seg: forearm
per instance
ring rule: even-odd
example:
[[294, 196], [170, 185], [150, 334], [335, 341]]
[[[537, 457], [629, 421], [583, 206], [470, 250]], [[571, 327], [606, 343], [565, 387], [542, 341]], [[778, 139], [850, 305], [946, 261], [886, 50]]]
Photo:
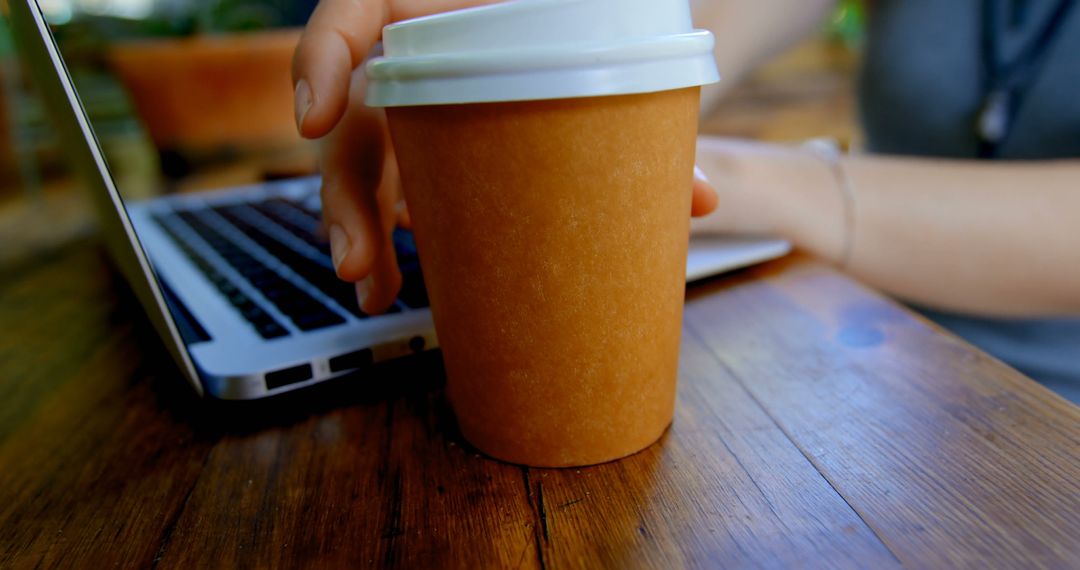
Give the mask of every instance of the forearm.
[[[854, 228], [848, 270], [867, 284], [914, 302], [943, 309], [993, 315], [1080, 314], [1080, 161], [1017, 163], [991, 163], [968, 161], [942, 161], [856, 156], [843, 159], [842, 166], [854, 190]], [[834, 223], [813, 226], [794, 224], [795, 238], [803, 246], [825, 256], [837, 256], [836, 212], [819, 216]], [[825, 208], [835, 208], [835, 201], [825, 201]]]
[[715, 55], [722, 78], [721, 82], [703, 89], [702, 108], [706, 112], [714, 106], [726, 90], [738, 83], [746, 74], [769, 59], [781, 53], [816, 32], [835, 4], [835, 0], [760, 0], [753, 2], [741, 0], [693, 0], [692, 6], [696, 26], [712, 30], [716, 39]]

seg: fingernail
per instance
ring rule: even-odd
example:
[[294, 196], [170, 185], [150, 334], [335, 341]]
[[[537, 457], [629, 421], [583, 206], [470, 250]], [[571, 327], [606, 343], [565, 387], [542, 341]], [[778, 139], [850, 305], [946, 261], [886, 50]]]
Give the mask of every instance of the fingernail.
[[355, 286], [358, 305], [362, 308], [370, 295], [373, 284], [373, 279], [370, 275], [357, 282]]
[[330, 243], [332, 260], [336, 271], [338, 271], [341, 263], [348, 253], [350, 248], [350, 242], [348, 236], [339, 225], [335, 224], [330, 226], [328, 233]]
[[313, 103], [313, 98], [311, 89], [306, 79], [300, 79], [297, 83], [295, 89], [294, 111], [298, 130], [302, 130], [305, 118]]
[[708, 183], [709, 181], [708, 177], [704, 173], [696, 164], [694, 167], [694, 176], [699, 179], [703, 181]]

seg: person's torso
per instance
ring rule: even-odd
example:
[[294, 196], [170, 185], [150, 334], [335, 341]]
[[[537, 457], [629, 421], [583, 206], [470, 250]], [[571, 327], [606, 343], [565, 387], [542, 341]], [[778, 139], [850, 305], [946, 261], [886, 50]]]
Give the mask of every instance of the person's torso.
[[871, 8], [863, 69], [859, 79], [859, 108], [869, 152], [956, 158], [976, 158], [979, 146], [976, 125], [990, 88], [988, 84], [985, 7], [999, 11], [990, 36], [998, 55], [993, 59], [1004, 67], [1029, 60], [1023, 53], [1042, 52], [1031, 64], [1030, 79], [1021, 89], [1008, 133], [998, 149], [998, 157], [1010, 159], [1080, 158], [1080, 7], [1072, 6], [1050, 31], [1051, 39], [1040, 49], [1032, 49], [1047, 32], [1047, 25], [1061, 0], [874, 0]]
[[[1058, 0], [877, 0], [873, 1], [863, 69], [859, 79], [859, 104], [868, 152], [947, 158], [975, 158], [986, 155], [975, 127], [992, 88], [985, 54], [987, 35], [983, 7], [999, 10], [1000, 25], [993, 34], [1000, 64], [1015, 61], [1018, 54], [1031, 48], [1046, 33], [1049, 14], [1061, 6]], [[1002, 159], [1052, 159], [1080, 157], [1080, 6], [1072, 6], [1058, 23], [1027, 84], [1023, 86], [1005, 138], [995, 146], [993, 156]], [[1080, 319], [991, 319], [926, 310], [922, 313], [964, 338], [1052, 388], [1073, 402], [1080, 403]]]

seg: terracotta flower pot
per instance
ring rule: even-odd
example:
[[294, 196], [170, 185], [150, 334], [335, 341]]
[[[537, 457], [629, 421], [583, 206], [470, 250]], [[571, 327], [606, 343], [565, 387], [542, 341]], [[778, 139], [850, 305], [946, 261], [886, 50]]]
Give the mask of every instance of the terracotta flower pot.
[[108, 61], [126, 87], [153, 140], [159, 148], [201, 148], [228, 145], [264, 145], [285, 144], [299, 140], [293, 117], [293, 95], [290, 76], [292, 54], [300, 35], [297, 28], [254, 33], [115, 43], [107, 53]]

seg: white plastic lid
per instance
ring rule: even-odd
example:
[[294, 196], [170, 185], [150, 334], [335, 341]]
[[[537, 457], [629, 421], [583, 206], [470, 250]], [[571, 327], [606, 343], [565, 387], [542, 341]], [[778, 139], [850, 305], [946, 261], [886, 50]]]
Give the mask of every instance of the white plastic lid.
[[384, 55], [370, 60], [365, 69], [368, 80], [366, 103], [375, 107], [550, 99], [653, 92], [702, 85], [719, 81], [712, 51], [715, 39], [709, 31], [693, 29], [688, 0], [518, 0], [403, 21], [383, 28]]

